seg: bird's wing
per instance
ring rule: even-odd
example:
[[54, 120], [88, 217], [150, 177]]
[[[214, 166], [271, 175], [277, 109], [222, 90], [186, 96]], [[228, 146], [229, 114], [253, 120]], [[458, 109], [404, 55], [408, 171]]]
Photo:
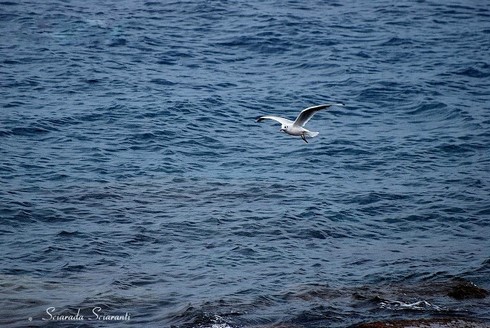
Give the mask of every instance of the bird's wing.
[[302, 110], [294, 122], [294, 125], [300, 126], [304, 126], [311, 118], [316, 112], [321, 110], [326, 109], [334, 105], [339, 106], [344, 106], [344, 104], [342, 103], [332, 103], [330, 104], [326, 104], [318, 105], [306, 108], [307, 109]]
[[267, 115], [266, 116], [262, 116], [256, 119], [256, 122], [260, 122], [266, 119], [269, 119], [274, 120], [278, 122], [282, 125], [292, 125], [293, 123], [293, 122], [287, 119], [275, 116]]

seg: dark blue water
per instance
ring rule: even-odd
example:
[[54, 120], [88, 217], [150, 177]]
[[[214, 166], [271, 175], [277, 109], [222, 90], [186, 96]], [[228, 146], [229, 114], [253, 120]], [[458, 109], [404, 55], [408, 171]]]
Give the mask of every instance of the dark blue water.
[[[130, 315], [130, 324], [160, 327], [266, 327], [272, 325], [296, 327], [341, 327], [375, 319], [463, 315], [488, 321], [489, 298], [458, 301], [447, 296], [447, 286], [459, 278], [490, 289], [490, 4], [485, 1], [186, 1], [33, 1], [0, 1], [0, 293], [0, 318], [4, 325], [107, 326], [109, 320], [90, 321], [94, 307], [105, 315]], [[339, 100], [347, 105], [318, 113], [306, 127], [321, 133], [308, 143], [280, 132], [275, 122], [255, 123], [255, 118], [268, 113], [293, 119], [303, 107]], [[53, 315], [85, 314], [84, 322], [49, 321], [48, 308]]]

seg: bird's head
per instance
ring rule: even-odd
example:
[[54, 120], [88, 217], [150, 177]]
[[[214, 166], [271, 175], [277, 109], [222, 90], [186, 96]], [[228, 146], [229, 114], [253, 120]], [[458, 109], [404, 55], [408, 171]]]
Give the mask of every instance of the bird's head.
[[285, 131], [289, 128], [288, 127], [287, 125], [282, 125], [280, 131], [283, 132], [287, 132]]

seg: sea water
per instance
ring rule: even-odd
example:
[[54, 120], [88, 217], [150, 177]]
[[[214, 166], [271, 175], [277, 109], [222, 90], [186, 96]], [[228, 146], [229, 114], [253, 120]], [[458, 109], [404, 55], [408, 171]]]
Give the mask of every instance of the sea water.
[[[0, 319], [4, 326], [81, 325], [133, 324], [152, 327], [264, 327], [277, 324], [294, 327], [341, 327], [375, 319], [463, 315], [488, 320], [489, 298], [459, 301], [447, 296], [448, 285], [459, 278], [490, 289], [490, 4], [485, 1], [128, 1], [0, 1], [0, 282], [1, 290]], [[317, 113], [306, 127], [321, 133], [307, 143], [278, 131], [281, 126], [273, 121], [255, 122], [257, 116], [268, 114], [294, 119], [301, 109], [318, 104], [342, 101], [345, 105]]]

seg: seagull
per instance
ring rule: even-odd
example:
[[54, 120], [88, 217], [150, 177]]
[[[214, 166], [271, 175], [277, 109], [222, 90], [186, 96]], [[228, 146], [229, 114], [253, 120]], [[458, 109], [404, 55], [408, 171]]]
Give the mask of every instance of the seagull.
[[329, 104], [325, 104], [309, 107], [301, 111], [294, 122], [290, 120], [280, 117], [269, 115], [261, 116], [255, 120], [256, 122], [260, 122], [266, 119], [270, 119], [278, 122], [282, 125], [280, 131], [284, 132], [290, 135], [299, 136], [303, 139], [305, 143], [308, 143], [306, 137], [313, 137], [317, 136], [320, 132], [313, 132], [308, 130], [303, 127], [311, 118], [315, 113], [321, 110], [326, 109], [332, 106], [344, 106], [344, 103], [331, 103]]

